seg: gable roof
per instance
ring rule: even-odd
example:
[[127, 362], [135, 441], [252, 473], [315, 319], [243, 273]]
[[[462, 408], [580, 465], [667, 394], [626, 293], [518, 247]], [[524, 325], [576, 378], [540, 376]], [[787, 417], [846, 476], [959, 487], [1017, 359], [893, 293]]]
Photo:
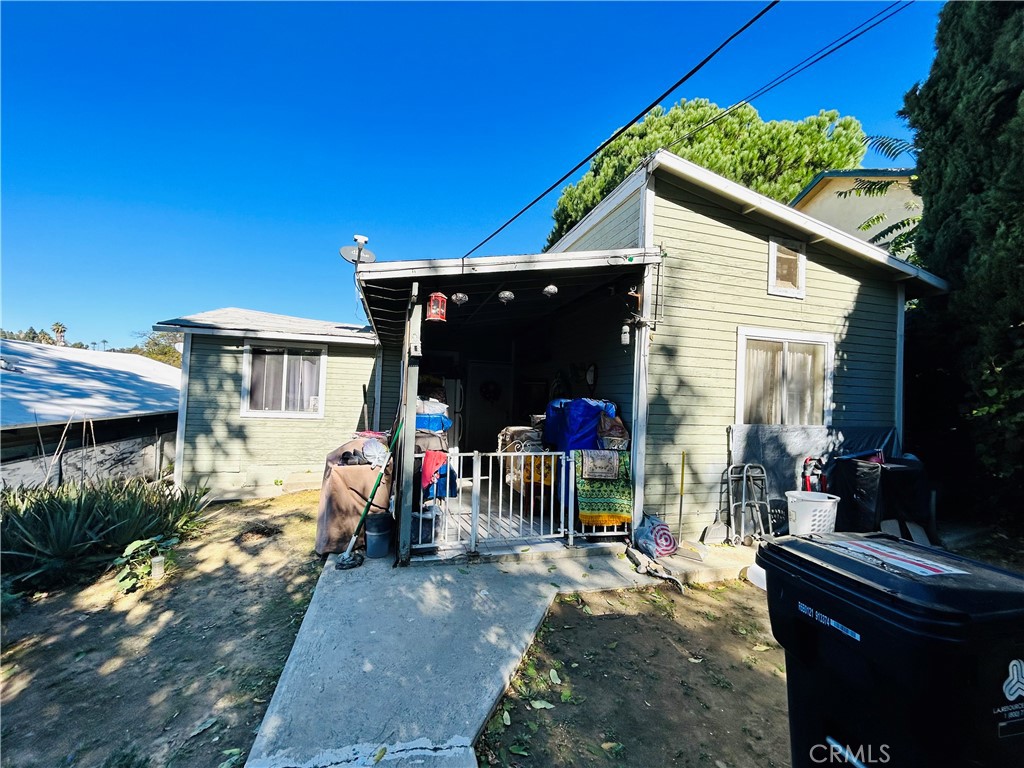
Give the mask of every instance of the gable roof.
[[805, 198], [814, 196], [819, 191], [815, 188], [822, 184], [825, 180], [835, 178], [848, 178], [879, 179], [909, 177], [915, 174], [916, 168], [892, 168], [890, 169], [867, 169], [833, 170], [821, 171], [789, 202], [789, 206], [796, 207], [799, 202]]
[[826, 244], [849, 258], [873, 265], [890, 274], [894, 280], [908, 282], [908, 295], [915, 296], [947, 293], [950, 287], [945, 280], [923, 269], [893, 256], [883, 249], [743, 186], [661, 148], [646, 158], [640, 166], [554, 245], [548, 252], [563, 252], [619, 204], [625, 191], [642, 189], [656, 171], [662, 171], [700, 190], [723, 206], [747, 216], [756, 215], [786, 229], [793, 230], [813, 244]]
[[339, 344], [376, 345], [376, 337], [370, 327], [288, 316], [238, 308], [223, 308], [159, 322], [152, 327], [155, 331], [187, 332], [201, 335], [240, 336], [269, 339], [325, 342]]
[[95, 420], [173, 413], [178, 409], [181, 372], [172, 366], [135, 354], [88, 350], [12, 340], [0, 340], [0, 355], [4, 359], [0, 371], [0, 426], [5, 429]]

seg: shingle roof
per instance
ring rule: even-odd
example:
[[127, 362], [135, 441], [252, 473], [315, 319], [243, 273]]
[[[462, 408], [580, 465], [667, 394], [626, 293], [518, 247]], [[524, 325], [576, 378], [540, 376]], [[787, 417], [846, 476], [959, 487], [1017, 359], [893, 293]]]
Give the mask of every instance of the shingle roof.
[[155, 325], [153, 329], [167, 331], [186, 331], [198, 334], [204, 333], [221, 335], [232, 332], [247, 335], [272, 335], [277, 338], [307, 339], [314, 337], [354, 343], [375, 343], [375, 338], [371, 327], [281, 315], [239, 308], [223, 308], [164, 321]]
[[98, 351], [10, 340], [0, 340], [0, 426], [5, 429], [19, 427], [157, 414], [177, 411], [179, 402], [180, 371], [172, 366], [135, 354]]

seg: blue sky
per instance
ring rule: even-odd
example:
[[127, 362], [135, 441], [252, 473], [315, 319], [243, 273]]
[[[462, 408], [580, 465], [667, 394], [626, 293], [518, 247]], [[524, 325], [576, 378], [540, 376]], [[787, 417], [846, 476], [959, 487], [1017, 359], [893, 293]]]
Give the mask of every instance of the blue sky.
[[[156, 321], [226, 306], [361, 323], [349, 267], [337, 254], [356, 232], [370, 236], [369, 248], [382, 260], [459, 257], [603, 141], [762, 7], [764, 3], [108, 3], [3, 3], [0, 7], [2, 102], [2, 325], [6, 330], [66, 323], [70, 340], [127, 345]], [[868, 134], [908, 135], [896, 114], [906, 90], [929, 73], [939, 2], [919, 2], [754, 104], [764, 119], [800, 119], [825, 107], [860, 118]], [[869, 2], [782, 2], [665, 102], [704, 97], [729, 106], [889, 4]], [[479, 253], [538, 252], [550, 228], [556, 191]]]

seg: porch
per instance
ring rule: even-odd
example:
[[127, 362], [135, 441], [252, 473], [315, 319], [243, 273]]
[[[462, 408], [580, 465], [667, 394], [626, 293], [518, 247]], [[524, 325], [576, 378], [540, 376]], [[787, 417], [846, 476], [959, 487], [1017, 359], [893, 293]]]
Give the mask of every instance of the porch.
[[[380, 263], [358, 265], [357, 278], [364, 304], [392, 370], [385, 368], [382, 401], [397, 400], [396, 427], [404, 424], [396, 458], [395, 511], [398, 522], [398, 557], [403, 564], [419, 553], [445, 559], [541, 546], [577, 546], [626, 536], [642, 515], [646, 418], [646, 362], [654, 285], [660, 254], [637, 248], [560, 254], [477, 258], [467, 261]], [[631, 449], [623, 454], [630, 484], [625, 519], [595, 526], [577, 518], [576, 479], [566, 448], [539, 442], [510, 453], [497, 439], [504, 430], [536, 428], [550, 401], [586, 398], [611, 403], [632, 437]], [[432, 398], [446, 404], [449, 421], [430, 447], [418, 444], [416, 426], [420, 398]], [[418, 480], [419, 467], [428, 450], [446, 453], [454, 479], [440, 494]], [[448, 299], [445, 313], [425, 310], [431, 295]]]

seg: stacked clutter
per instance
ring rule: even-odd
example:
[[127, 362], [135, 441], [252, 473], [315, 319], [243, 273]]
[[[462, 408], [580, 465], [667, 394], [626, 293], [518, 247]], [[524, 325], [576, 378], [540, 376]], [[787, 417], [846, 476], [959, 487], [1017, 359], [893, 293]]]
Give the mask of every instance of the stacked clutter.
[[415, 443], [415, 453], [418, 457], [415, 462], [414, 476], [418, 492], [412, 518], [412, 545], [434, 544], [443, 523], [447, 498], [456, 496], [458, 491], [457, 474], [449, 462], [448, 451], [448, 432], [453, 424], [448, 415], [448, 406], [443, 400], [443, 389], [436, 398], [418, 398], [417, 405]]

